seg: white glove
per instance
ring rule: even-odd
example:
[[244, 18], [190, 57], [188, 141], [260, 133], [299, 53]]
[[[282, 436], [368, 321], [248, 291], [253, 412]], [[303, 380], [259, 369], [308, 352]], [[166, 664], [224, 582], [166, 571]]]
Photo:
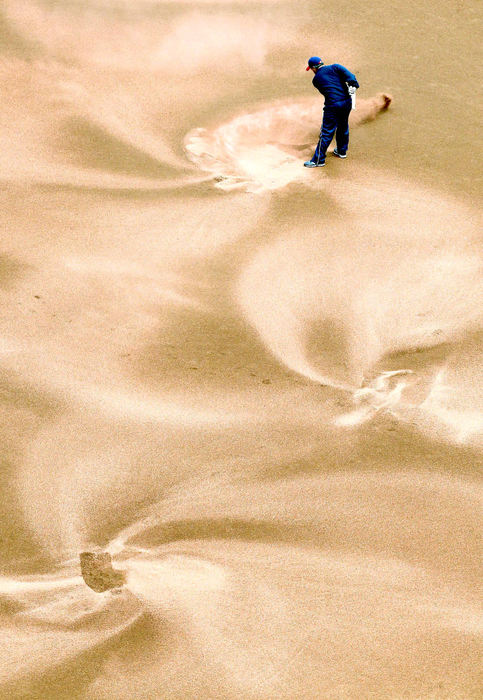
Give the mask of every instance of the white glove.
[[355, 109], [356, 105], [356, 92], [357, 88], [346, 83], [348, 90], [348, 92], [351, 98], [352, 104], [352, 109]]

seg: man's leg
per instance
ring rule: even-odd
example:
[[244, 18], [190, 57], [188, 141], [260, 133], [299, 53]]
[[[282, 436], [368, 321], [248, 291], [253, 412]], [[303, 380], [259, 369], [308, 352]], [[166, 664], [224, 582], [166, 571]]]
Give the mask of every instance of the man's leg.
[[339, 155], [345, 155], [347, 151], [349, 142], [349, 125], [348, 123], [351, 107], [346, 108], [342, 108], [338, 110], [337, 119], [336, 137], [337, 151]]
[[312, 161], [320, 163], [325, 161], [326, 153], [327, 149], [331, 142], [337, 127], [337, 116], [335, 110], [329, 107], [324, 107], [323, 118], [319, 139]]

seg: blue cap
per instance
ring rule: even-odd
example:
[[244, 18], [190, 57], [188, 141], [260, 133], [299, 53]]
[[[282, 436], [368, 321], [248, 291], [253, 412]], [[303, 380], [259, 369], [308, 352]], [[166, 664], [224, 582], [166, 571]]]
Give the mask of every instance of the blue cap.
[[310, 70], [310, 69], [319, 65], [323, 64], [323, 62], [320, 57], [316, 56], [314, 56], [308, 59], [308, 66], [306, 67], [306, 71]]

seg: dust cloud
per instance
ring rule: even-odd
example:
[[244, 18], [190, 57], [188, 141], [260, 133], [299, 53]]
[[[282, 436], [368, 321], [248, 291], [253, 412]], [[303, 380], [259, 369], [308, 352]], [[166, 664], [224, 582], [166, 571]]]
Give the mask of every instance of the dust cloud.
[[[481, 152], [476, 148], [478, 4], [441, 1], [437, 13], [418, 3], [353, 3], [323, 2], [131, 0], [5, 0], [0, 11], [0, 158], [2, 245], [0, 252], [0, 433], [2, 448], [0, 479], [0, 698], [105, 700], [249, 700], [343, 698], [475, 699], [481, 697], [481, 461], [483, 446], [481, 225], [478, 210]], [[329, 157], [323, 170], [302, 168], [317, 142], [323, 103], [303, 68], [314, 52], [355, 72], [360, 83], [347, 160]]]

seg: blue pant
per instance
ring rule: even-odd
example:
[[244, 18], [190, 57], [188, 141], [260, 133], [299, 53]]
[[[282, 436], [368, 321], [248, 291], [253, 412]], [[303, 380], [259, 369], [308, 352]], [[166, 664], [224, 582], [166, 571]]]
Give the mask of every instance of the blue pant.
[[336, 132], [337, 151], [342, 155], [346, 153], [349, 141], [349, 129], [348, 120], [352, 105], [351, 100], [330, 105], [325, 105], [323, 113], [323, 119], [319, 139], [312, 161], [319, 163], [325, 161], [326, 152]]

